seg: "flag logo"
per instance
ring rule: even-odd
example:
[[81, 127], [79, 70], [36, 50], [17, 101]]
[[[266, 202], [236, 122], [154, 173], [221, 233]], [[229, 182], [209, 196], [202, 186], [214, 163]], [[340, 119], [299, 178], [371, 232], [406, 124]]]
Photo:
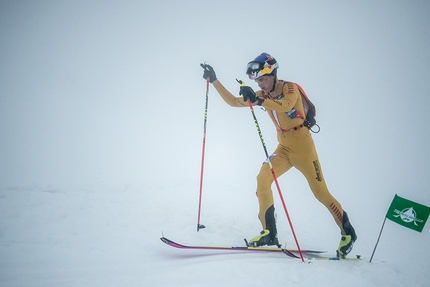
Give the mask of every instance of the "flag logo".
[[415, 226], [418, 226], [417, 222], [422, 223], [423, 223], [423, 220], [418, 218], [417, 219], [417, 215], [413, 207], [409, 207], [411, 208], [406, 208], [401, 211], [400, 211], [397, 209], [393, 210], [396, 215], [392, 215], [396, 218], [400, 217], [400, 219], [407, 223], [413, 222]]

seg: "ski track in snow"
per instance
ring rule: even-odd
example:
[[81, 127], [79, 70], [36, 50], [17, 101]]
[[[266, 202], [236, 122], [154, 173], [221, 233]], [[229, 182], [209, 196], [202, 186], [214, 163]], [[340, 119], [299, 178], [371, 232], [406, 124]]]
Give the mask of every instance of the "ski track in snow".
[[[423, 233], [417, 233], [388, 221], [372, 263], [369, 261], [385, 212], [371, 208], [364, 214], [357, 209], [350, 208], [351, 218], [356, 227], [359, 238], [351, 254], [361, 254], [364, 260], [357, 262], [311, 261], [302, 262], [281, 254], [228, 252], [176, 249], [163, 244], [159, 238], [163, 235], [180, 243], [192, 245], [242, 245], [244, 237], [251, 237], [260, 231], [256, 214], [255, 194], [247, 195], [242, 192], [231, 193], [225, 185], [205, 189], [201, 222], [208, 227], [196, 232], [198, 188], [191, 184], [165, 184], [161, 186], [133, 186], [103, 189], [20, 187], [0, 189], [0, 285], [4, 287], [17, 286], [258, 286], [265, 284], [276, 286], [384, 286], [428, 286], [429, 229], [425, 228]], [[338, 232], [328, 216], [321, 212], [317, 202], [307, 195], [296, 197], [297, 201], [304, 203], [309, 208], [305, 210], [291, 203], [290, 213], [301, 247], [328, 250], [328, 254], [334, 254], [339, 238]], [[277, 201], [277, 210], [280, 240], [292, 248], [296, 247], [281, 207]]]

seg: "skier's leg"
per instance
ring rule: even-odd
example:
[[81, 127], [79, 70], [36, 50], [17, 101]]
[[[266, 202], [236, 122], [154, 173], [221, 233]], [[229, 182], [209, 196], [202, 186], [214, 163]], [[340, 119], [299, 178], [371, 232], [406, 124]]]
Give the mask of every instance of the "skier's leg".
[[291, 160], [296, 168], [305, 176], [314, 195], [330, 212], [341, 231], [342, 237], [338, 252], [343, 256], [350, 252], [353, 244], [357, 238], [355, 231], [350, 222], [346, 212], [343, 209], [341, 204], [332, 196], [327, 187], [312, 138], [309, 137], [308, 140], [303, 140], [301, 145], [296, 147], [294, 156]]
[[[263, 230], [270, 230], [270, 241], [277, 241], [277, 232], [275, 216], [274, 201], [273, 194], [271, 188], [274, 179], [271, 168], [267, 162], [263, 163], [263, 164], [257, 177], [257, 190], [256, 194], [258, 198], [259, 206], [259, 214], [258, 216], [262, 225]], [[284, 173], [291, 168], [291, 165], [283, 154], [279, 146], [274, 155], [272, 159], [271, 158], [271, 163], [274, 170], [276, 176], [278, 177]], [[261, 240], [261, 238], [268, 234], [263, 234], [251, 240], [252, 241], [257, 240]]]

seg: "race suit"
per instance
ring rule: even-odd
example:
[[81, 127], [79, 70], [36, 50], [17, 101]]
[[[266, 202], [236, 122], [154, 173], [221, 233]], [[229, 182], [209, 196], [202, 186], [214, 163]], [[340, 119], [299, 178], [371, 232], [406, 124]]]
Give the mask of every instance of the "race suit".
[[[276, 80], [274, 91], [276, 92], [276, 96], [272, 97], [260, 90], [256, 92], [256, 95], [265, 99], [261, 105], [265, 108], [269, 116], [275, 125], [277, 132], [278, 145], [271, 157], [271, 162], [275, 175], [279, 177], [293, 167], [300, 171], [305, 177], [314, 195], [328, 210], [341, 230], [341, 234], [346, 234], [342, 227], [343, 215], [343, 210], [341, 205], [330, 193], [325, 182], [321, 167], [312, 137], [308, 128], [303, 127], [304, 117], [304, 109], [300, 93], [297, 84], [280, 80]], [[274, 201], [271, 188], [274, 178], [268, 163], [263, 163], [257, 178], [257, 194], [259, 205], [259, 218], [261, 222], [263, 230], [267, 229], [276, 232], [276, 228], [275, 219], [273, 215], [274, 209]], [[236, 97], [225, 88], [219, 81], [215, 81], [213, 85], [226, 103], [233, 107], [249, 107], [248, 103], [244, 101], [242, 97]], [[294, 107], [297, 117], [291, 118], [288, 114]]]

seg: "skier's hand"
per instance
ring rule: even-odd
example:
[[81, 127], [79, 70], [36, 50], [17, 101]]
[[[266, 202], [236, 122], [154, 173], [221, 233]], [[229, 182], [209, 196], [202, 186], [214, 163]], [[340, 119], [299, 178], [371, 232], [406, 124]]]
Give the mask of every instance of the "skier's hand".
[[248, 99], [254, 104], [260, 105], [264, 102], [264, 98], [260, 97], [257, 97], [257, 96], [251, 87], [247, 86], [241, 86], [240, 88], [239, 95], [242, 95], [245, 102], [249, 100]]
[[217, 79], [216, 74], [214, 70], [210, 65], [206, 64], [200, 64], [200, 66], [204, 69], [203, 78], [211, 83], [212, 83]]
[[245, 102], [249, 100], [248, 99], [253, 103], [255, 102], [257, 97], [255, 93], [251, 87], [247, 86], [241, 86], [240, 88], [239, 95], [242, 95]]

